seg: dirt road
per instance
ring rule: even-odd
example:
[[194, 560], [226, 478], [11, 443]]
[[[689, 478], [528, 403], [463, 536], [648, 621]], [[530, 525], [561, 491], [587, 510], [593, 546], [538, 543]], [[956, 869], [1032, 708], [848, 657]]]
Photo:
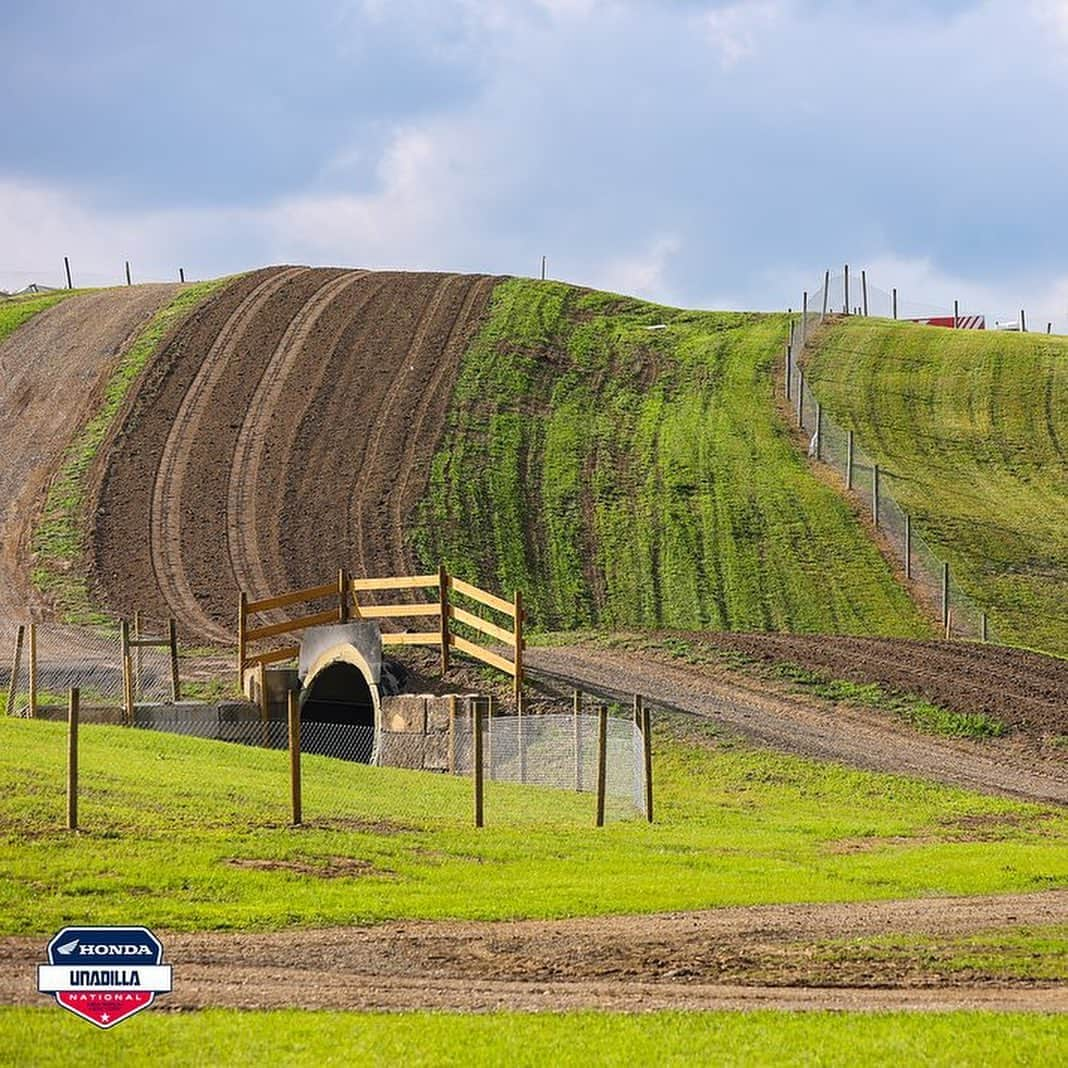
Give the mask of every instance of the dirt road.
[[30, 535], [52, 475], [66, 447], [89, 413], [98, 409], [101, 392], [116, 361], [151, 316], [181, 289], [175, 285], [139, 285], [72, 296], [29, 320], [0, 345], [0, 503], [0, 619], [25, 618], [28, 608], [40, 604], [30, 584]]
[[[163, 934], [166, 957], [175, 965], [175, 991], [160, 1003], [170, 1009], [222, 1006], [241, 1008], [295, 1007], [376, 1010], [443, 1009], [465, 1011], [599, 1008], [634, 1012], [656, 1009], [765, 1008], [881, 1010], [971, 1008], [1068, 1011], [1068, 986], [1063, 982], [1036, 982], [974, 967], [959, 970], [953, 966], [953, 938], [987, 933], [992, 946], [1005, 928], [1068, 923], [1068, 891], [1041, 894], [845, 904], [770, 906], [671, 914], [502, 923], [420, 922], [261, 934]], [[0, 1003], [39, 1003], [33, 980], [45, 939], [0, 939]], [[889, 933], [925, 937], [922, 949], [892, 952], [855, 941]]]
[[935, 779], [953, 784], [1041, 802], [1068, 803], [1068, 761], [1038, 758], [1032, 753], [1018, 751], [1009, 740], [967, 741], [922, 734], [907, 724], [895, 721], [888, 713], [820, 704], [776, 693], [754, 681], [750, 683], [707, 666], [668, 660], [646, 653], [602, 649], [595, 646], [531, 648], [526, 656], [532, 672], [565, 685], [621, 696], [629, 701], [633, 694], [645, 695], [650, 703], [702, 715], [746, 737], [782, 750], [822, 759], [837, 760], [857, 767]]
[[[481, 320], [496, 279], [485, 276], [282, 267], [253, 272], [228, 286], [193, 314], [159, 354], [108, 449], [108, 463], [95, 493], [98, 521], [92, 535], [94, 577], [104, 603], [124, 612], [162, 601], [190, 635], [231, 642], [236, 601], [241, 588], [256, 596], [327, 582], [341, 565], [366, 574], [406, 573], [415, 563], [404, 539], [410, 513], [422, 497], [463, 351]], [[149, 536], [132, 545], [128, 530], [146, 530]]]

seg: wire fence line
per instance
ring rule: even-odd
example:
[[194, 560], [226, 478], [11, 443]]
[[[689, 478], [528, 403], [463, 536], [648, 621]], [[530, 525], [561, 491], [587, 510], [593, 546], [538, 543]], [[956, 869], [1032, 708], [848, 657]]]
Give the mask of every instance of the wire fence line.
[[945, 636], [996, 642], [998, 636], [987, 611], [961, 589], [947, 560], [940, 556], [894, 497], [893, 487], [900, 474], [879, 464], [859, 444], [854, 430], [841, 427], [824, 410], [798, 362], [809, 345], [815, 328], [824, 320], [825, 289], [809, 295], [800, 315], [791, 324], [790, 339], [786, 346], [783, 382], [784, 393], [799, 428], [809, 436], [808, 456], [831, 466], [841, 477], [847, 490], [857, 495], [866, 507], [872, 523], [891, 550], [921, 603], [936, 615]]

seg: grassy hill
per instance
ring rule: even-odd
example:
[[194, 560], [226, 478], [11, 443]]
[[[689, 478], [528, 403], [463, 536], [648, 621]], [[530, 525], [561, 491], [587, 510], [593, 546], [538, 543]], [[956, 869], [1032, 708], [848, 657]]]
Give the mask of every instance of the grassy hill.
[[883, 466], [888, 487], [934, 547], [949, 560], [962, 589], [988, 610], [1000, 639], [1068, 655], [1068, 341], [1043, 336], [946, 330], [878, 320], [848, 319], [828, 327], [808, 364], [807, 378], [825, 408], [840, 425], [856, 428], [858, 442]]
[[444, 438], [435, 456], [414, 542], [426, 564], [444, 558], [451, 569], [498, 586], [524, 589], [532, 616], [540, 627], [651, 625], [687, 628], [759, 629], [912, 635], [926, 632], [923, 621], [841, 498], [811, 475], [776, 412], [770, 371], [788, 329], [785, 316], [683, 311], [560, 284], [511, 279], [496, 287], [488, 320], [463, 361]]
[[0, 342], [29, 319], [72, 295], [71, 290], [39, 295], [13, 297], [0, 302]]

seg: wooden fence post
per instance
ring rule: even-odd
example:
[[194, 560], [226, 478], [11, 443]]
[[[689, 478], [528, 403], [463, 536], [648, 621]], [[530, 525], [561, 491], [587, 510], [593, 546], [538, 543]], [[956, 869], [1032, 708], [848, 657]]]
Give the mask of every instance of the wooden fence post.
[[909, 513], [905, 513], [904, 517], [905, 521], [904, 540], [904, 553], [905, 575], [907, 579], [911, 579], [912, 575], [912, 559], [911, 550], [912, 546], [911, 523], [911, 517]]
[[450, 633], [448, 583], [448, 575], [444, 563], [440, 563], [438, 571], [439, 577], [439, 597], [441, 640], [440, 662], [441, 672], [443, 678], [449, 671], [449, 637]]
[[942, 622], [948, 637], [948, 633], [950, 622], [950, 575], [949, 562], [943, 562], [942, 569]]
[[475, 828], [482, 828], [484, 823], [483, 742], [483, 714], [482, 699], [477, 697], [473, 701], [472, 731], [474, 803]]
[[878, 462], [873, 465], [873, 486], [872, 495], [873, 525], [877, 530], [879, 526], [879, 488], [880, 468]]
[[574, 748], [574, 762], [575, 788], [576, 792], [581, 792], [583, 777], [582, 752], [582, 710], [583, 696], [581, 691], [576, 689], [573, 693]]
[[868, 317], [869, 313], [868, 296], [866, 270], [862, 270], [862, 304], [864, 317]]
[[37, 659], [37, 624], [32, 622], [29, 625], [29, 654], [28, 677], [28, 701], [30, 718], [35, 718], [37, 713], [38, 666]]
[[959, 329], [959, 324], [960, 320], [959, 313], [959, 300], [954, 300], [954, 329]]
[[349, 619], [349, 598], [350, 582], [349, 575], [346, 569], [342, 567], [338, 572], [338, 618], [340, 623], [346, 623]]
[[299, 692], [291, 689], [288, 694], [288, 739], [290, 758], [291, 799], [292, 821], [293, 825], [300, 825], [302, 821], [301, 747], [301, 724]]
[[816, 408], [815, 454], [816, 460], [822, 460], [822, 405], [817, 401]]
[[652, 759], [651, 714], [649, 708], [643, 708], [642, 732], [644, 773], [645, 801], [646, 817], [648, 822], [652, 823], [654, 818], [653, 811], [653, 782]]
[[180, 267], [179, 270], [179, 277], [180, 283], [184, 284], [185, 282], [184, 268]]
[[847, 317], [850, 313], [849, 284], [849, 267], [847, 263], [844, 268], [844, 312]]
[[76, 830], [78, 825], [78, 734], [80, 695], [78, 688], [70, 688], [68, 696], [68, 737], [67, 760], [67, 830]]
[[1027, 332], [1025, 310], [1021, 308], [1020, 315], [1020, 320], [1021, 332]]
[[606, 766], [607, 752], [607, 722], [608, 714], [607, 705], [601, 704], [598, 710], [597, 790], [596, 809], [596, 827], [603, 827], [605, 816], [605, 799], [607, 770]]
[[985, 611], [981, 613], [980, 634], [980, 640], [984, 643], [988, 642], [989, 633], [988, 626], [988, 617]]
[[897, 321], [898, 315], [898, 292], [896, 287], [892, 290], [893, 319]]
[[134, 722], [134, 690], [133, 667], [130, 642], [130, 629], [129, 622], [125, 619], [120, 622], [121, 653], [123, 676], [123, 719], [125, 724], [130, 725]]
[[25, 627], [21, 624], [17, 626], [14, 656], [10, 676], [6, 712], [9, 716], [14, 715], [16, 702], [24, 641]]
[[247, 603], [247, 594], [242, 590], [239, 597], [237, 635], [237, 648], [238, 685], [239, 691], [244, 692], [244, 675], [246, 651]]
[[829, 280], [830, 274], [829, 269], [825, 271], [825, 276], [823, 290], [821, 316], [821, 320], [826, 317], [827, 313], [829, 296]]
[[67, 290], [73, 289], [71, 271], [69, 257], [64, 256], [64, 263], [67, 285]]
[[521, 699], [524, 680], [523, 667], [523, 608], [521, 591], [517, 589], [514, 594], [514, 614], [513, 637], [515, 654], [514, 665], [515, 672], [514, 679], [514, 694], [517, 705]]
[[847, 435], [846, 479], [846, 488], [851, 491], [853, 487], [854, 454], [855, 446], [854, 430], [848, 430]]
[[168, 620], [168, 640], [171, 669], [171, 690], [173, 703], [177, 703], [181, 700], [178, 645], [176, 621], [173, 617]]
[[128, 286], [132, 285], [131, 271], [130, 267], [130, 263], [127, 259], [125, 262], [125, 270], [126, 282]]

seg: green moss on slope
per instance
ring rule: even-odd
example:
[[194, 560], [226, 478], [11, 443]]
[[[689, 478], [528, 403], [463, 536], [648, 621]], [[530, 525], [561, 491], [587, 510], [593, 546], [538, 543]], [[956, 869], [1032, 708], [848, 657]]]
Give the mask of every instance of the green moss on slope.
[[546, 628], [631, 625], [897, 634], [924, 634], [926, 625], [842, 500], [810, 474], [775, 411], [770, 371], [788, 326], [784, 316], [682, 311], [558, 284], [514, 279], [496, 288], [488, 321], [464, 359], [443, 443], [433, 462], [428, 495], [420, 512], [415, 544], [426, 565], [442, 559], [456, 572], [506, 589], [521, 588], [536, 625]]

